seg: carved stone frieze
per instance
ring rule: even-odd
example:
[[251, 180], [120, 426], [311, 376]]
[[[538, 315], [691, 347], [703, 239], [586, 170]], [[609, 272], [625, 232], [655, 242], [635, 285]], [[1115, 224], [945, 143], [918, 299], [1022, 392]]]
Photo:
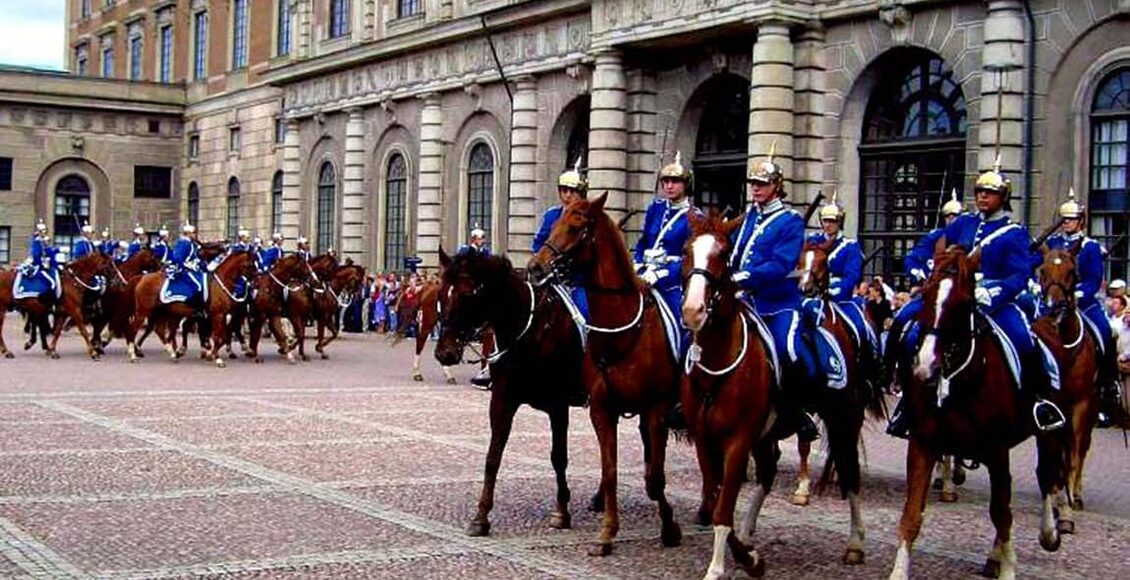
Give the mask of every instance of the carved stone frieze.
[[893, 40], [899, 44], [905, 44], [909, 37], [912, 18], [912, 14], [903, 4], [901, 0], [878, 0], [879, 19], [891, 29]]
[[702, 16], [710, 17], [711, 13], [721, 9], [745, 8], [768, 3], [763, 0], [599, 0], [594, 5], [595, 27], [597, 32], [634, 27], [643, 24], [650, 24], [676, 18], [692, 18]]

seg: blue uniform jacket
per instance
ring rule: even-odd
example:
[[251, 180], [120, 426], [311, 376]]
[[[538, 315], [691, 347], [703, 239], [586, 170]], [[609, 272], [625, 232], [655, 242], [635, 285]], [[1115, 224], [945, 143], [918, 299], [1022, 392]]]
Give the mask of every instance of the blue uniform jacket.
[[1015, 303], [1019, 295], [1027, 289], [1027, 282], [1031, 273], [1032, 254], [1029, 247], [1030, 241], [1025, 229], [1011, 221], [1007, 213], [984, 221], [980, 215], [960, 215], [945, 230], [946, 245], [958, 244], [971, 253], [975, 247], [981, 246], [980, 272], [984, 275], [978, 285], [989, 290], [992, 303], [985, 309], [991, 313], [1005, 305]]
[[96, 252], [96, 250], [92, 241], [84, 237], [76, 240], [71, 249], [71, 259], [76, 260]]
[[165, 242], [159, 240], [152, 245], [150, 249], [154, 256], [158, 261], [163, 263], [168, 260], [169, 248]]
[[[859, 283], [862, 278], [863, 255], [860, 246], [856, 240], [845, 238], [841, 232], [828, 257], [829, 281], [828, 294], [835, 301], [850, 301], [854, 294], [854, 289]], [[824, 243], [827, 239], [826, 235], [821, 233], [810, 236], [807, 241], [811, 243]]]
[[928, 278], [932, 270], [934, 253], [937, 241], [945, 235], [945, 228], [935, 228], [917, 241], [912, 248], [903, 258], [904, 271], [912, 280], [914, 284], [921, 284]]
[[1063, 233], [1058, 233], [1049, 237], [1046, 241], [1047, 247], [1052, 250], [1067, 250], [1080, 240], [1083, 240], [1076, 256], [1076, 272], [1078, 281], [1076, 287], [1078, 306], [1082, 309], [1086, 309], [1098, 303], [1096, 296], [1099, 292], [1102, 284], [1104, 254], [1101, 244], [1095, 240], [1085, 236], [1081, 233], [1070, 235]]
[[282, 251], [280, 247], [276, 245], [271, 245], [257, 253], [257, 258], [259, 269], [264, 271], [270, 268], [282, 255]]
[[651, 249], [662, 249], [665, 253], [665, 258], [654, 270], [658, 278], [655, 286], [660, 289], [682, 285], [680, 273], [685, 245], [690, 233], [688, 218], [691, 212], [698, 213], [698, 209], [690, 205], [689, 198], [678, 204], [672, 204], [667, 200], [656, 199], [647, 209], [642, 234], [634, 249], [633, 257], [636, 264], [646, 264], [645, 251]]
[[35, 266], [45, 265], [45, 260], [51, 260], [53, 256], [54, 252], [47, 241], [38, 235], [34, 235], [30, 238], [29, 245], [29, 255], [32, 262]]
[[542, 247], [549, 238], [551, 232], [554, 225], [563, 213], [563, 206], [559, 205], [554, 205], [544, 212], [541, 224], [533, 239], [531, 247], [531, 251], [535, 253]]
[[486, 256], [490, 256], [491, 254], [489, 246], [485, 245], [477, 249], [472, 246], [468, 244], [463, 244], [457, 248], [456, 255], [460, 255], [469, 252], [478, 251], [481, 255]]
[[794, 271], [803, 247], [804, 235], [803, 218], [796, 211], [786, 208], [780, 200], [775, 200], [763, 208], [750, 207], [743, 224], [734, 237], [734, 253], [731, 257], [731, 267], [736, 272], [735, 279], [743, 290], [752, 295], [752, 301], [755, 308], [760, 314], [770, 314], [783, 310], [799, 308], [801, 299], [800, 289], [794, 281], [786, 279], [787, 275]]
[[130, 258], [142, 250], [146, 246], [142, 241], [135, 240], [130, 242], [127, 248], [126, 259]]
[[117, 241], [111, 240], [102, 240], [97, 246], [98, 250], [103, 254], [107, 256], [112, 256], [115, 250], [119, 245]]
[[189, 270], [194, 271], [199, 270], [199, 260], [197, 256], [196, 244], [190, 239], [186, 237], [179, 238], [173, 248], [170, 258], [171, 264], [179, 271]]
[[237, 241], [229, 246], [229, 253], [242, 252], [247, 252], [251, 251], [251, 246], [252, 245]]

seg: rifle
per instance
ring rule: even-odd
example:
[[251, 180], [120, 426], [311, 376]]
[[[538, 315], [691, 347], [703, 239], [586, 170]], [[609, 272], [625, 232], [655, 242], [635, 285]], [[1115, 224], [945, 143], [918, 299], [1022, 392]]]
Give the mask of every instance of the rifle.
[[817, 196], [809, 204], [804, 215], [804, 221], [805, 227], [808, 227], [808, 223], [813, 215], [817, 210], [824, 197], [823, 192], [818, 192]]
[[1065, 220], [1064, 219], [1060, 219], [1045, 230], [1030, 244], [1030, 250], [1034, 251], [1043, 245], [1048, 238], [1052, 235], [1061, 227]]
[[635, 215], [643, 212], [641, 210], [634, 208], [626, 210], [626, 214], [617, 221], [617, 227], [620, 231], [624, 232], [628, 231], [626, 229], [629, 220]]
[[875, 248], [865, 257], [861, 265], [861, 270], [865, 269], [870, 262], [881, 252], [886, 248], [880, 245]]

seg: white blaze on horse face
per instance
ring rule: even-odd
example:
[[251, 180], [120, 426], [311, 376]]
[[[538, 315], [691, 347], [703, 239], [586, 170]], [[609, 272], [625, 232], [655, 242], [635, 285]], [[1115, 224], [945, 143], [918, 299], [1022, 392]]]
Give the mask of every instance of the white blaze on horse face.
[[[705, 323], [706, 315], [706, 290], [707, 280], [703, 275], [691, 275], [683, 304], [683, 321], [685, 326], [692, 331], [699, 331]], [[694, 268], [706, 270], [711, 257], [718, 253], [718, 245], [714, 235], [706, 234], [695, 238], [692, 244], [692, 263]]]
[[812, 265], [814, 261], [815, 253], [813, 250], [805, 251], [804, 260], [804, 268], [799, 283], [799, 287], [802, 291], [807, 289], [809, 287], [811, 276]]
[[[920, 380], [927, 380], [932, 373], [936, 358], [935, 350], [936, 346], [936, 336], [932, 333], [926, 335], [917, 357], [918, 362], [914, 370], [915, 377]], [[933, 328], [937, 328], [942, 318], [944, 306], [952, 290], [953, 281], [947, 278], [940, 281], [935, 302], [935, 317]]]

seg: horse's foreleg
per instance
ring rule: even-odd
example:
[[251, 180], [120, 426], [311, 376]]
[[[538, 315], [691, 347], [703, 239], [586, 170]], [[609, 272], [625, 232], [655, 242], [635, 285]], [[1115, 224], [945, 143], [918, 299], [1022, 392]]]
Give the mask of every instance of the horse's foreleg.
[[906, 498], [899, 526], [899, 542], [894, 564], [890, 576], [890, 580], [905, 580], [909, 579], [910, 556], [913, 545], [921, 529], [932, 472], [938, 457], [927, 448], [912, 437], [908, 447], [906, 459], [907, 487]]
[[597, 436], [601, 458], [601, 477], [600, 492], [603, 502], [603, 516], [601, 530], [591, 555], [606, 556], [612, 553], [612, 543], [619, 530], [619, 518], [617, 500], [617, 415], [608, 408], [607, 394], [590, 403], [590, 419]]
[[739, 527], [738, 540], [747, 545], [753, 546], [757, 521], [764, 502], [774, 483], [778, 469], [777, 463], [780, 455], [779, 449], [775, 441], [762, 440], [755, 445], [753, 453], [756, 469], [756, 479], [747, 508]]
[[[74, 321], [75, 325], [85, 342], [88, 356], [95, 360], [99, 360], [99, 356], [94, 339], [91, 333], [87, 328], [83, 317], [81, 304], [72, 305], [70, 318]], [[58, 336], [56, 333], [55, 339], [57, 342]]]
[[764, 574], [763, 563], [758, 557], [753, 547], [744, 545], [734, 533], [734, 515], [738, 496], [740, 492], [747, 467], [751, 444], [748, 429], [743, 433], [737, 433], [718, 442], [723, 448], [721, 489], [711, 515], [714, 537], [712, 558], [703, 580], [716, 580], [725, 576], [725, 550], [729, 547], [737, 564], [743, 567], [749, 576], [758, 577]]
[[571, 529], [571, 515], [569, 509], [571, 495], [566, 476], [568, 461], [568, 437], [569, 409], [564, 403], [549, 412], [550, 423], [552, 436], [551, 453], [551, 462], [555, 471], [557, 491], [555, 509], [550, 515], [550, 527], [557, 529]]
[[991, 487], [990, 514], [996, 533], [993, 548], [983, 571], [983, 576], [1005, 580], [1015, 580], [1017, 560], [1011, 539], [1011, 532], [1013, 518], [1011, 510], [1011, 486], [1012, 482], [1007, 449], [997, 453], [988, 463]]
[[261, 333], [264, 320], [261, 314], [252, 314], [248, 321], [248, 337], [249, 349], [245, 351], [245, 356], [252, 359], [257, 363], [261, 363], [262, 359], [258, 353], [258, 348], [261, 337]]
[[326, 325], [324, 320], [319, 319], [317, 323], [317, 330], [316, 351], [322, 359], [328, 359], [329, 357], [324, 351], [325, 346], [331, 341], [325, 336]]
[[811, 449], [811, 442], [799, 441], [797, 447], [800, 460], [798, 476], [797, 477], [797, 486], [792, 495], [791, 501], [794, 505], [801, 506], [808, 506], [810, 499], [810, 486], [809, 463], [809, 457]]
[[[43, 318], [43, 323], [41, 326], [40, 338], [43, 343], [43, 347], [47, 354], [53, 359], [58, 359], [57, 345], [68, 317], [64, 315], [58, 314], [55, 317], [55, 321], [53, 329], [48, 327], [48, 321], [46, 317]], [[48, 345], [48, 336], [50, 336], [50, 345]]]
[[0, 305], [0, 354], [5, 358], [10, 359], [14, 358], [14, 354], [9, 350], [3, 338], [3, 331], [4, 323], [7, 311], [6, 310], [6, 305]]
[[666, 548], [680, 545], [682, 537], [680, 526], [674, 520], [672, 508], [665, 494], [666, 479], [665, 474], [665, 462], [668, 437], [668, 430], [664, 417], [667, 406], [658, 406], [640, 417], [641, 424], [646, 420], [647, 426], [644, 447], [649, 458], [645, 468], [645, 486], [649, 498], [656, 502], [661, 520], [661, 541]]
[[[225, 315], [222, 309], [218, 309], [209, 313], [209, 317], [211, 330], [210, 348], [208, 351], [209, 356], [217, 368], [226, 368], [226, 360], [222, 353], [223, 348], [230, 343], [230, 334], [228, 331], [228, 326], [225, 321]], [[204, 332], [200, 332], [201, 338], [203, 341]]]
[[489, 512], [493, 509], [495, 484], [503, 453], [511, 431], [514, 416], [519, 406], [513, 402], [508, 401], [496, 391], [492, 394], [490, 410], [491, 439], [485, 463], [484, 478], [476, 515], [468, 527], [467, 534], [471, 536], [487, 536], [490, 532]]
[[1080, 405], [1081, 408], [1072, 419], [1072, 444], [1067, 473], [1067, 486], [1069, 503], [1068, 507], [1072, 510], [1084, 510], [1082, 490], [1084, 467], [1092, 441], [1092, 431], [1097, 420], [1097, 409], [1091, 409], [1098, 404], [1092, 396], [1085, 405]]
[[703, 526], [712, 525], [718, 490], [722, 477], [720, 463], [716, 457], [713, 449], [708, 443], [705, 436], [696, 434], [694, 440], [696, 455], [702, 478], [701, 498], [700, 505], [696, 513], [695, 524]]
[[939, 478], [940, 484], [939, 502], [947, 503], [957, 502], [958, 497], [955, 482], [955, 469], [960, 465], [958, 459], [951, 455], [944, 455], [938, 463], [940, 474]]

